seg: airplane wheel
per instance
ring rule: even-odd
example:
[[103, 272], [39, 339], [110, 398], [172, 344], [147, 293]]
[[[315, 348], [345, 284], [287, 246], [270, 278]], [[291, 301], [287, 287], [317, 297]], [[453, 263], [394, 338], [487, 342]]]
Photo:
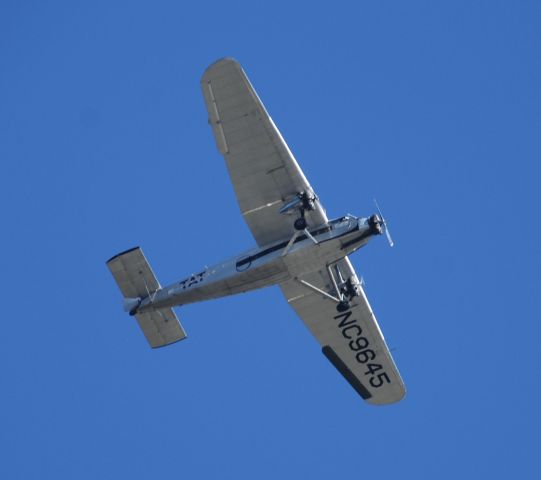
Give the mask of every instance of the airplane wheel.
[[294, 227], [295, 229], [300, 231], [304, 230], [307, 226], [306, 220], [303, 218], [298, 218], [294, 223]]
[[341, 313], [345, 312], [346, 311], [350, 308], [349, 302], [345, 301], [341, 301], [341, 302], [337, 304], [336, 310]]

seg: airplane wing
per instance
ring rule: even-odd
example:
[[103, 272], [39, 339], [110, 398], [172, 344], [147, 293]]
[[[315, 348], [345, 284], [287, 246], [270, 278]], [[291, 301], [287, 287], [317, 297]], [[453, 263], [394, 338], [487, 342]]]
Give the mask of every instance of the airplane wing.
[[[225, 58], [209, 66], [200, 81], [211, 125], [219, 151], [224, 156], [242, 214], [259, 246], [290, 237], [294, 232], [293, 224], [294, 218], [278, 213], [285, 203], [301, 192], [314, 193], [295, 159], [238, 62], [230, 58]], [[325, 212], [320, 203], [316, 200], [315, 209], [306, 212], [306, 219], [309, 229], [325, 223], [327, 219]]]
[[[288, 303], [292, 306], [321, 345], [323, 353], [363, 399], [372, 404], [380, 405], [397, 402], [404, 397], [406, 390], [365, 294], [361, 288], [359, 296], [353, 298], [350, 309], [342, 313], [337, 312], [336, 303], [295, 280], [291, 280], [280, 285]], [[326, 268], [322, 265], [322, 269], [301, 278], [321, 290], [335, 296], [334, 288]], [[343, 277], [350, 277], [355, 271], [346, 256], [338, 265]]]

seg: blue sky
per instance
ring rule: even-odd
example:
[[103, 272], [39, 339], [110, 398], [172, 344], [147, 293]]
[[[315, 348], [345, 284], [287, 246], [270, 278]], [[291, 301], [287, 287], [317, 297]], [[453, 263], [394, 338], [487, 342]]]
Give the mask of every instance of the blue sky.
[[[8, 479], [209, 478], [534, 478], [539, 447], [540, 337], [539, 177], [541, 113], [541, 3], [532, 1], [294, 2], [7, 2], [0, 4], [0, 137], [2, 238], [0, 266], [3, 297], [0, 361], [0, 477]], [[397, 244], [393, 250], [380, 238], [352, 258], [409, 390], [404, 402], [381, 409], [364, 404], [322, 355], [318, 346], [276, 288], [181, 308], [177, 312], [190, 336], [185, 342], [157, 351], [150, 350], [133, 320], [122, 312], [120, 295], [104, 263], [110, 256], [135, 245], [142, 246], [161, 283], [171, 282], [253, 245], [207, 123], [198, 81], [206, 65], [225, 55], [239, 59], [330, 215], [373, 213], [372, 197], [379, 198]]]

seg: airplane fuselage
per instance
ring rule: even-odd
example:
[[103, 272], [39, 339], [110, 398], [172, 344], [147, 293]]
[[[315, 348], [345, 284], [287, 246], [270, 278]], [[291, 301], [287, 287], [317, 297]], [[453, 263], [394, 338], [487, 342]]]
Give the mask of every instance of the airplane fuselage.
[[372, 236], [380, 234], [381, 230], [378, 223], [366, 218], [356, 218], [350, 214], [344, 217], [330, 221], [325, 225], [311, 231], [309, 236], [304, 232], [299, 232], [291, 239], [287, 239], [259, 248], [250, 250], [225, 261], [221, 262], [187, 278], [162, 288], [142, 300], [137, 309], [138, 313], [197, 302], [245, 292], [284, 282], [310, 273], [320, 268], [322, 264], [332, 265], [367, 243]]

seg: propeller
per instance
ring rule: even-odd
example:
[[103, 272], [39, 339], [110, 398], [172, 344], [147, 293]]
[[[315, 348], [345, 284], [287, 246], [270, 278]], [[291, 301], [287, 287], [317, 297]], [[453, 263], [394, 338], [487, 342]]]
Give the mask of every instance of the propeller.
[[378, 213], [381, 219], [389, 245], [392, 247], [394, 246], [394, 243], [390, 234], [390, 232], [386, 221], [377, 202], [377, 201], [374, 197], [374, 202], [378, 211]]

